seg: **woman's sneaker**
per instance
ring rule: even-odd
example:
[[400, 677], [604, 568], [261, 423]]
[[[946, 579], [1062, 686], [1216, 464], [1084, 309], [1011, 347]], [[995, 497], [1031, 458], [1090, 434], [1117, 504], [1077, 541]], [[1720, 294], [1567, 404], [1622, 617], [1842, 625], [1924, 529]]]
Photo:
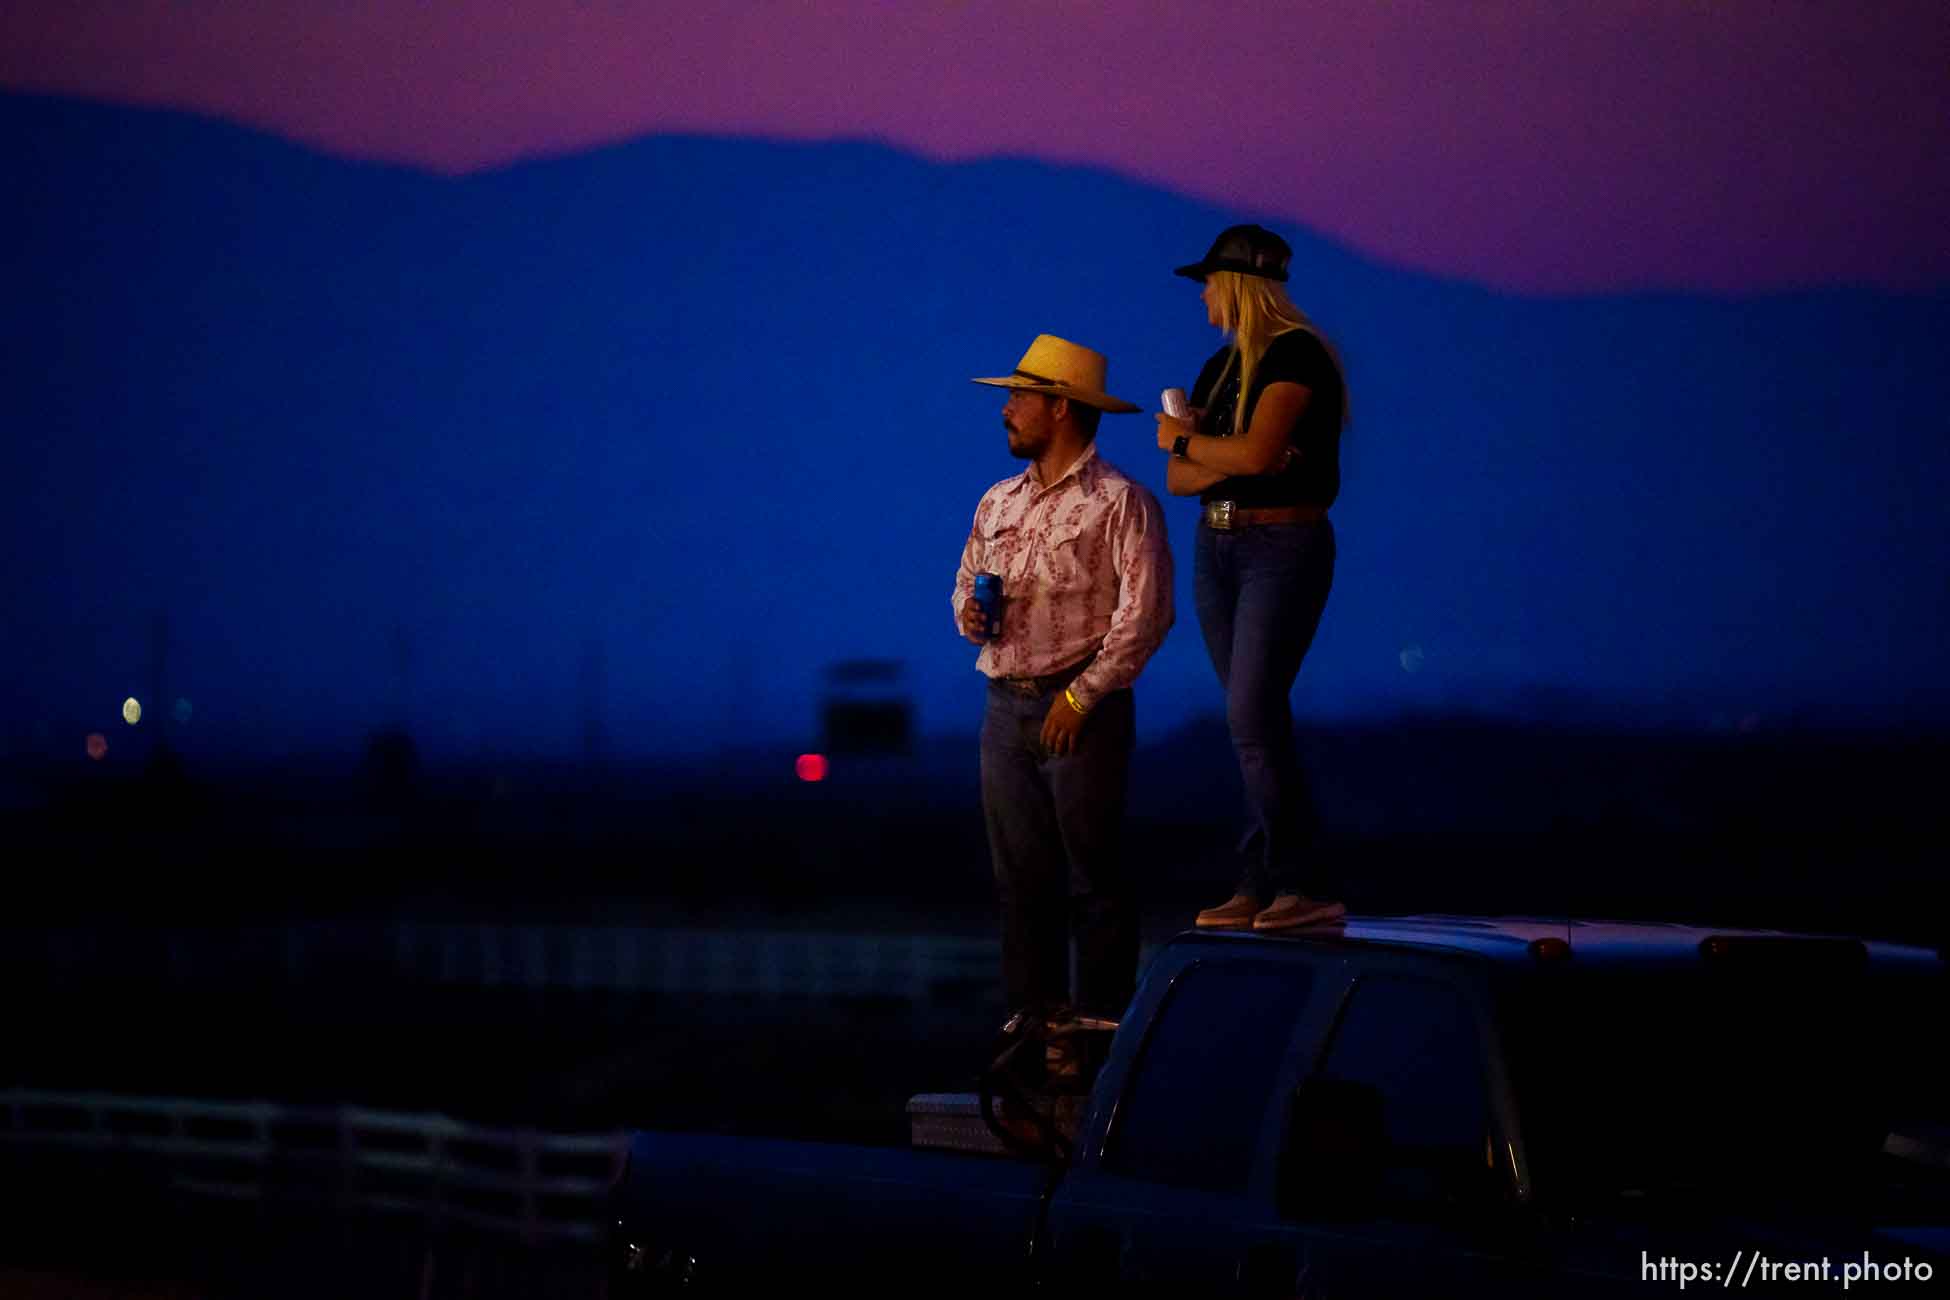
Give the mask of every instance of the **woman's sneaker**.
[[1252, 894], [1237, 893], [1220, 905], [1199, 911], [1194, 922], [1199, 927], [1247, 926], [1254, 923], [1255, 917], [1261, 910], [1258, 900]]
[[1346, 916], [1346, 908], [1343, 903], [1315, 900], [1298, 893], [1281, 893], [1265, 908], [1252, 917], [1252, 927], [1256, 930], [1279, 930], [1336, 921]]

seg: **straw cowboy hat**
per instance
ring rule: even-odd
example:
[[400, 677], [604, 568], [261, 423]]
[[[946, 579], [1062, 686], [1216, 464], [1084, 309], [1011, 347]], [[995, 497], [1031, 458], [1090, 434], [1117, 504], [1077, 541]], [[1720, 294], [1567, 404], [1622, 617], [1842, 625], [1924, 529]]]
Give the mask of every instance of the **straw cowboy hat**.
[[1022, 389], [1068, 398], [1107, 412], [1130, 413], [1140, 411], [1138, 406], [1104, 393], [1108, 362], [1101, 353], [1049, 334], [1041, 334], [1036, 337], [1010, 376], [972, 379], [974, 383], [1007, 388]]

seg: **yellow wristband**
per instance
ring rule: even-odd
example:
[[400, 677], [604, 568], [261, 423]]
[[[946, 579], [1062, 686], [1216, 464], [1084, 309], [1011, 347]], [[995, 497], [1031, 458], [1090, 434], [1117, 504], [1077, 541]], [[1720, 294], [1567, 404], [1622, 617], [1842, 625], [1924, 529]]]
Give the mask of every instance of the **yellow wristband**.
[[1071, 689], [1066, 687], [1064, 693], [1064, 697], [1068, 704], [1080, 715], [1087, 715], [1087, 710], [1079, 703]]

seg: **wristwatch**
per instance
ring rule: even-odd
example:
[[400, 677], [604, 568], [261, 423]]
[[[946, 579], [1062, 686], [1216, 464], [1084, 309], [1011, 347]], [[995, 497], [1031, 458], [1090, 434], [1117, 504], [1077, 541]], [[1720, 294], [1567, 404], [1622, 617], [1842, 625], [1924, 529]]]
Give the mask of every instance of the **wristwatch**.
[[1180, 459], [1187, 459], [1187, 455], [1190, 435], [1180, 434], [1175, 438], [1170, 455]]

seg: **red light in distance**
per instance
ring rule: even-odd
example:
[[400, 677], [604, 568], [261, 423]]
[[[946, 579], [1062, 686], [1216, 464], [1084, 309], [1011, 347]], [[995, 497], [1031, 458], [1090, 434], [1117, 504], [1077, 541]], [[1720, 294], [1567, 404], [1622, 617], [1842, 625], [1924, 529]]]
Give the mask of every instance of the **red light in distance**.
[[796, 761], [795, 767], [798, 778], [806, 782], [818, 782], [825, 779], [828, 767], [827, 760], [823, 755], [815, 753], [801, 754]]

